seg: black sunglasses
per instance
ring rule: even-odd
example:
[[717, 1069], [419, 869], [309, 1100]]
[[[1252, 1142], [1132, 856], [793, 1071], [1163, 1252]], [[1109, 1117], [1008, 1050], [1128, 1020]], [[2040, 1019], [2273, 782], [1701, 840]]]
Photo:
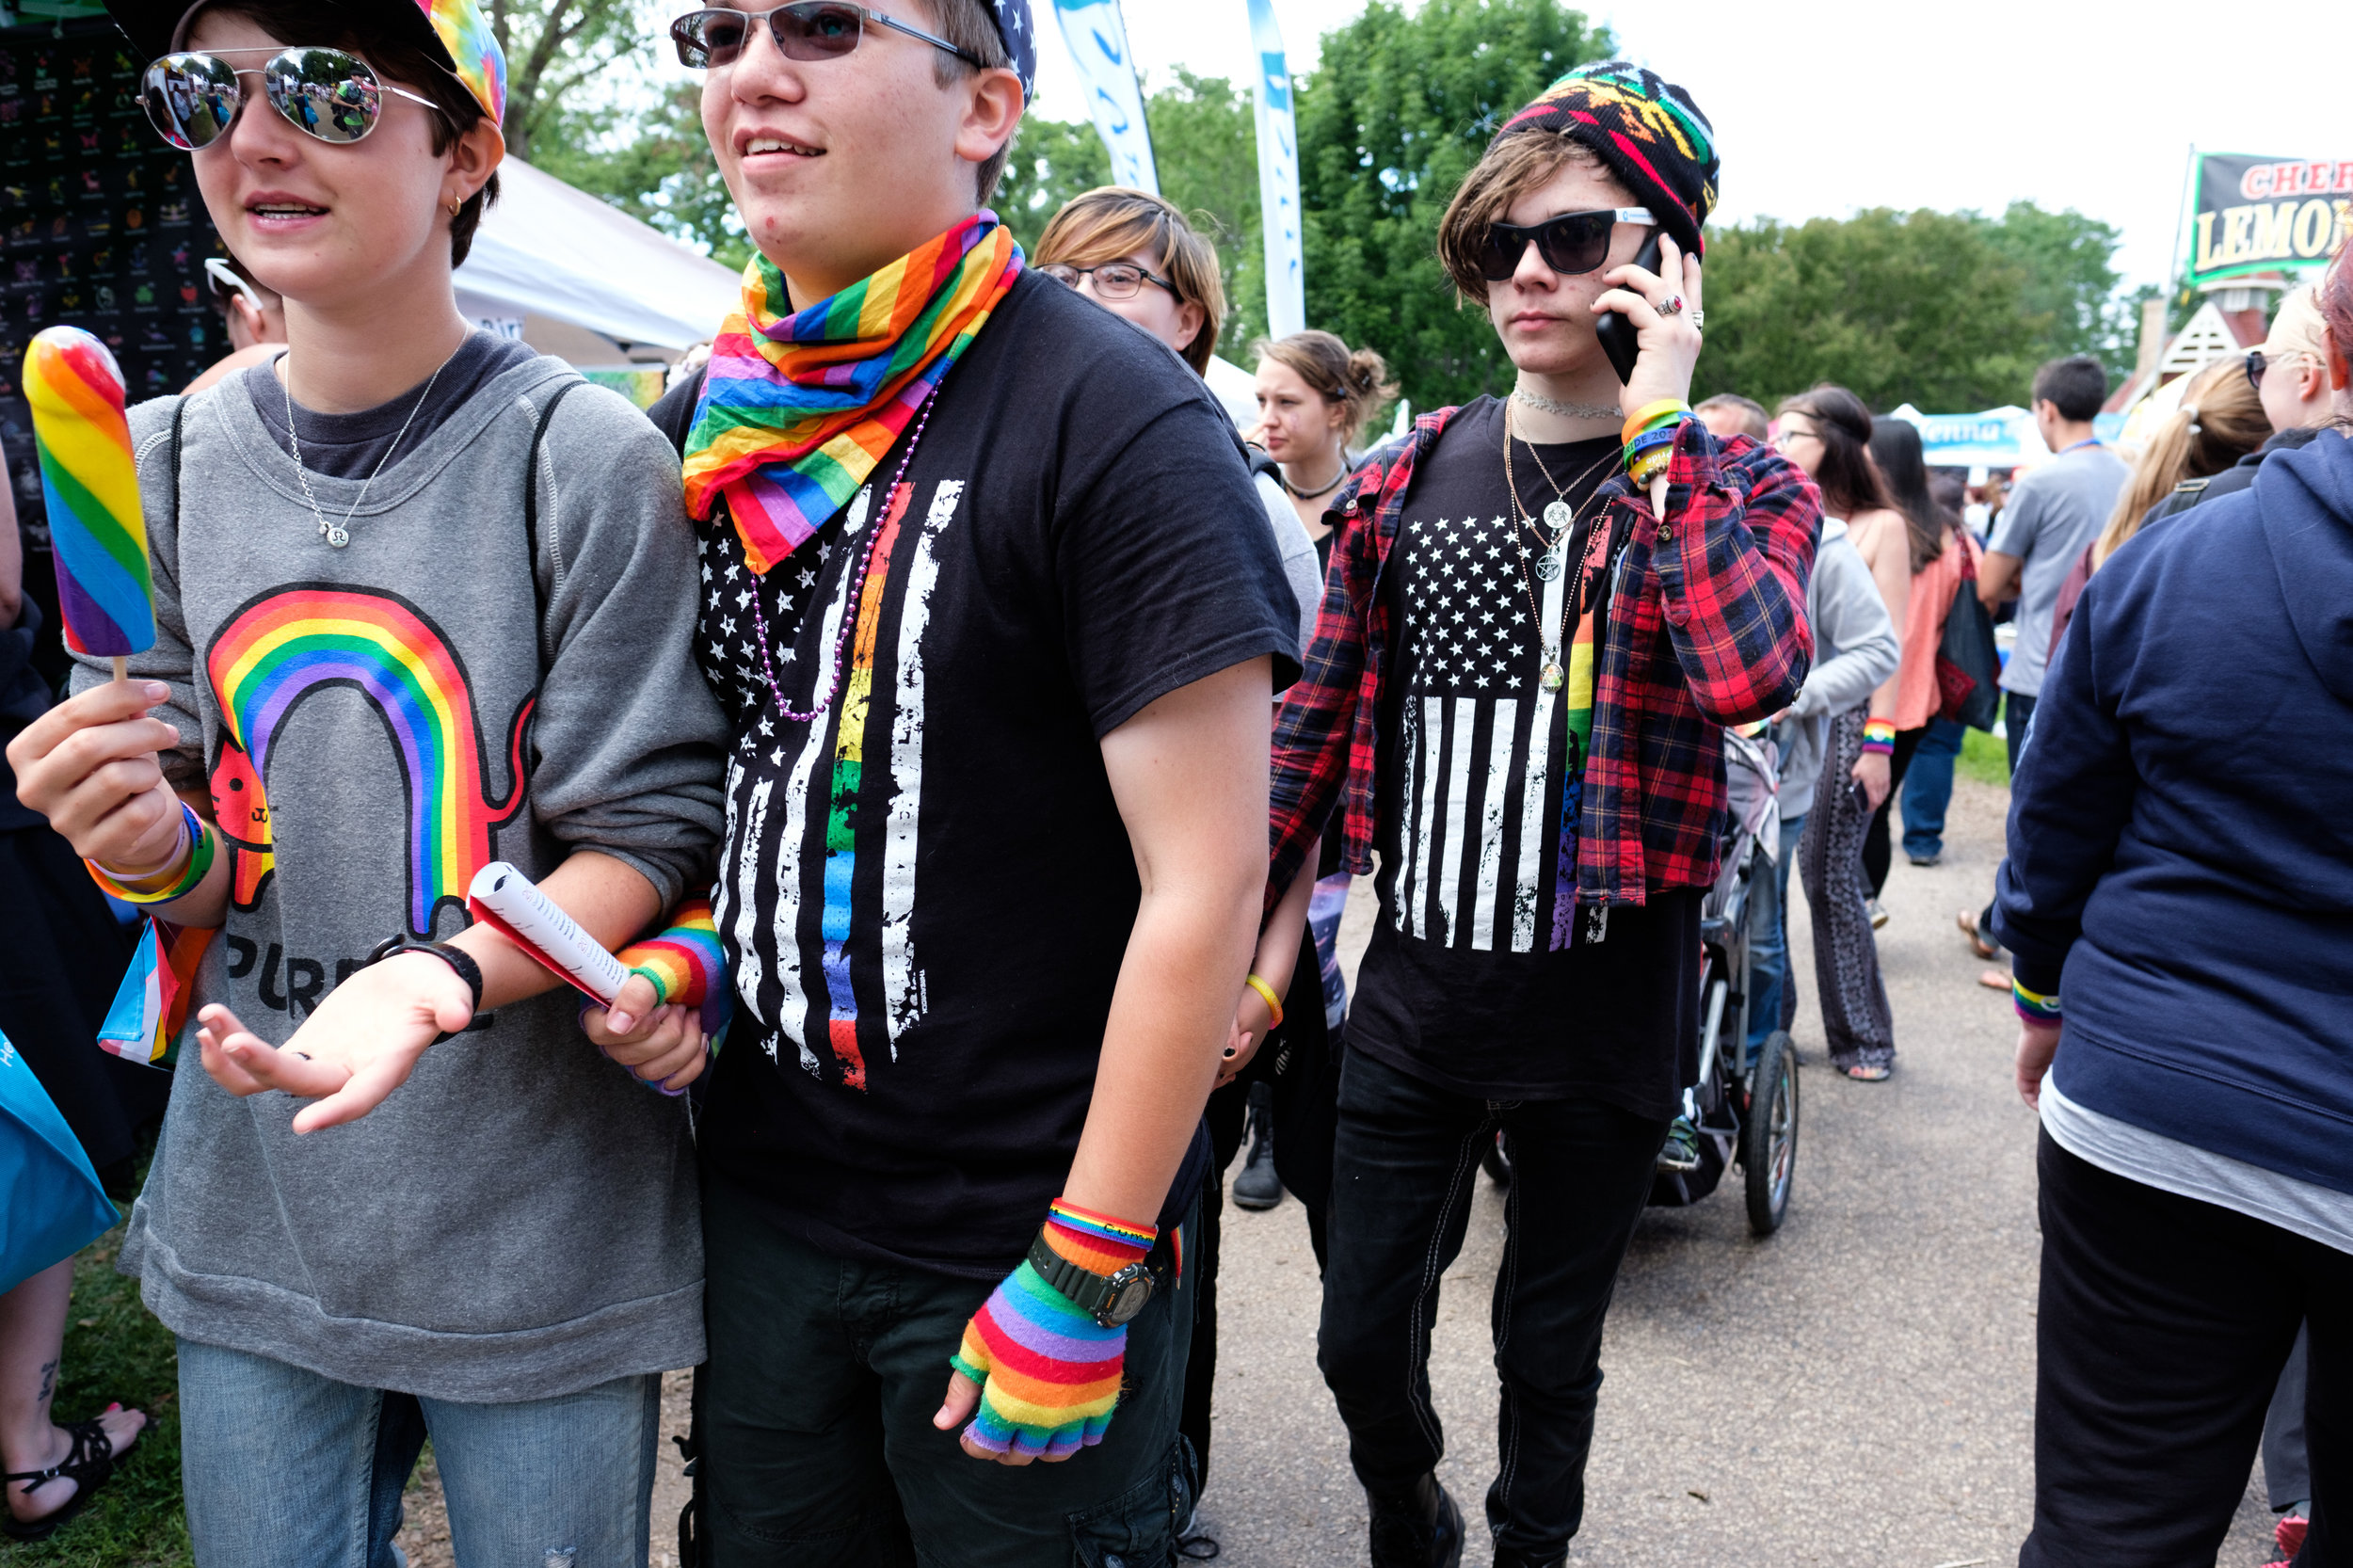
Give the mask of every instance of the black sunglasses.
[[1648, 208], [1634, 207], [1571, 212], [1528, 227], [1497, 222], [1490, 225], [1480, 252], [1481, 274], [1490, 281], [1503, 281], [1513, 276], [1530, 243], [1534, 244], [1545, 264], [1559, 275], [1577, 275], [1594, 271], [1606, 262], [1614, 227], [1619, 222], [1654, 226], [1656, 221]]
[[[155, 59], [144, 72], [137, 100], [159, 134], [172, 146], [188, 152], [205, 148], [228, 133], [246, 97], [240, 76], [260, 75], [264, 99], [292, 125], [319, 140], [347, 146], [367, 137], [381, 118], [383, 94], [392, 93], [441, 113], [429, 98], [382, 82], [366, 61], [344, 51], [324, 46], [175, 53]], [[260, 68], [235, 69], [218, 56], [265, 54], [270, 56]]]
[[670, 32], [681, 64], [697, 70], [726, 67], [737, 62], [749, 43], [756, 24], [765, 20], [779, 52], [790, 60], [817, 61], [845, 56], [858, 48], [866, 23], [902, 33], [951, 54], [977, 69], [986, 69], [983, 59], [953, 43], [882, 13], [844, 0], [796, 0], [765, 12], [751, 13], [730, 8], [710, 8], [688, 13], [672, 22]]

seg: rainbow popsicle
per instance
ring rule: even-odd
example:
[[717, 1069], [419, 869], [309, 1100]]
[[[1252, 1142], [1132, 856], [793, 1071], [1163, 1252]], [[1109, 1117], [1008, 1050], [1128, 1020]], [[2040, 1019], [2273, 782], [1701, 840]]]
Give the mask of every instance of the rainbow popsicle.
[[31, 408], [54, 549], [66, 643], [75, 652], [104, 656], [120, 657], [151, 648], [156, 638], [144, 520], [126, 418], [124, 384], [114, 358], [96, 337], [77, 328], [57, 326], [36, 334], [24, 358], [22, 385]]

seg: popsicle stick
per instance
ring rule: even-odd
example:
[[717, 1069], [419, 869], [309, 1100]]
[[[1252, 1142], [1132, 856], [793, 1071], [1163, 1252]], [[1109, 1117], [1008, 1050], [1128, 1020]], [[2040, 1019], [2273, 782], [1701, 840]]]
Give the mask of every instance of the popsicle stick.
[[114, 682], [127, 682], [127, 656], [116, 655], [111, 658], [111, 662]]

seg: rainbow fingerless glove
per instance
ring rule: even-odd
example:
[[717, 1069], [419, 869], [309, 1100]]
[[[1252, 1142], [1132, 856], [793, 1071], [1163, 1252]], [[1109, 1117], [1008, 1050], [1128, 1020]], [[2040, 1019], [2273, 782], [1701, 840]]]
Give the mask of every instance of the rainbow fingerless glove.
[[1873, 718], [1865, 721], [1861, 747], [1862, 753], [1891, 756], [1894, 749], [1896, 730], [1892, 721]]
[[104, 892], [134, 905], [151, 905], [172, 902], [197, 889], [209, 871], [216, 855], [216, 840], [209, 824], [204, 824], [184, 801], [179, 843], [170, 860], [158, 871], [135, 878], [111, 871], [94, 860], [85, 860], [94, 881]]
[[2014, 1008], [2021, 1019], [2030, 1024], [2057, 1028], [2062, 1021], [2059, 997], [2056, 992], [2046, 995], [2028, 988], [2013, 976], [2012, 989]]
[[726, 978], [724, 954], [708, 897], [683, 901], [672, 914], [672, 925], [646, 940], [622, 949], [616, 957], [632, 973], [646, 977], [657, 993], [657, 1006], [677, 1003], [699, 1008], [705, 1036], [715, 1039], [723, 1031], [731, 1014], [733, 992]]
[[1687, 404], [1671, 399], [1645, 406], [1625, 421], [1622, 433], [1624, 463], [1629, 478], [1637, 488], [1645, 488], [1668, 468], [1682, 424], [1695, 417]]
[[[981, 1404], [965, 1435], [986, 1451], [1058, 1459], [1100, 1442], [1120, 1396], [1127, 1326], [1104, 1328], [1045, 1280], [1026, 1258], [970, 1319], [951, 1367], [982, 1385]], [[1099, 1215], [1056, 1199], [1042, 1232], [1053, 1251], [1089, 1272], [1107, 1276], [1147, 1256], [1157, 1238], [1157, 1229]]]

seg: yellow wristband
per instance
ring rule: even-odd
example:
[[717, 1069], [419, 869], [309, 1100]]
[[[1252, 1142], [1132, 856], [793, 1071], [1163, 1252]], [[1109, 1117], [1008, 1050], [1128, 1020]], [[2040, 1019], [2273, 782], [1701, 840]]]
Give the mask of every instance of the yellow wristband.
[[1272, 986], [1254, 972], [1246, 976], [1245, 984], [1258, 994], [1268, 1006], [1271, 1016], [1270, 1028], [1281, 1026], [1284, 1016], [1284, 1010], [1279, 998]]
[[1630, 442], [1655, 421], [1671, 414], [1689, 414], [1689, 406], [1681, 400], [1657, 400], [1640, 408], [1625, 422], [1622, 432], [1622, 442]]

